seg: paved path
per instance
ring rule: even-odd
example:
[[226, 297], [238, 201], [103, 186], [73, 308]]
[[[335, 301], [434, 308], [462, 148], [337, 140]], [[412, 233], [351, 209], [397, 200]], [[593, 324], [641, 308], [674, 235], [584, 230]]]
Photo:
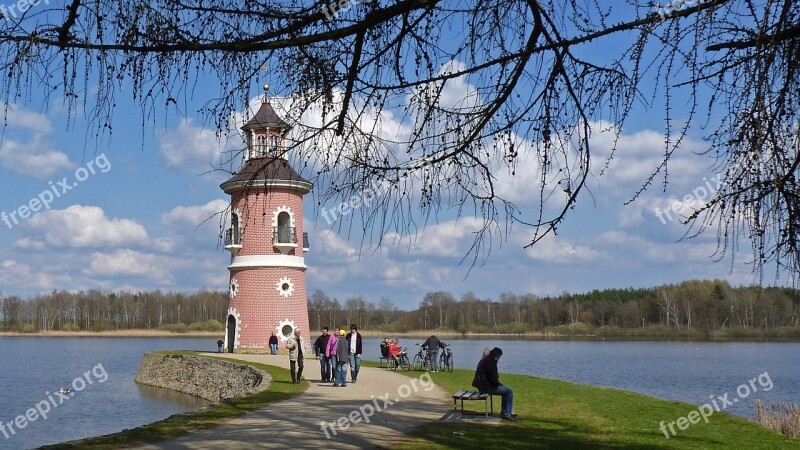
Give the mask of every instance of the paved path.
[[[197, 431], [177, 439], [148, 445], [146, 449], [287, 448], [370, 448], [391, 446], [398, 436], [416, 426], [441, 419], [449, 411], [452, 404], [446, 392], [435, 385], [436, 375], [412, 371], [414, 378], [391, 372], [384, 368], [362, 367], [357, 384], [348, 383], [346, 388], [337, 388], [328, 383], [319, 383], [319, 362], [315, 359], [306, 360], [304, 375], [311, 385], [305, 392], [289, 400], [278, 402], [231, 420], [219, 426]], [[273, 365], [288, 368], [288, 355], [225, 355], [225, 357]], [[329, 423], [338, 422], [333, 430], [330, 425], [326, 427], [327, 435], [321, 428], [321, 421]], [[367, 424], [362, 418], [374, 411]], [[345, 418], [352, 414], [353, 422]], [[287, 380], [272, 380], [272, 382], [284, 382]], [[393, 403], [386, 405], [384, 398]], [[212, 353], [207, 356], [218, 356]]]

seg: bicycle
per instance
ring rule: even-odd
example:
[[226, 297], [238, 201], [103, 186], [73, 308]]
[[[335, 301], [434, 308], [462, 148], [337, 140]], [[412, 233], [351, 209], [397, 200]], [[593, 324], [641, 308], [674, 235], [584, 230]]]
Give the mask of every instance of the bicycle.
[[424, 369], [428, 371], [432, 371], [432, 359], [430, 353], [425, 346], [418, 343], [414, 344], [420, 346], [420, 350], [418, 352], [414, 357], [413, 361], [413, 365], [416, 370], [420, 371]]
[[452, 372], [454, 368], [453, 352], [450, 349], [450, 344], [443, 344], [443, 350], [439, 357], [439, 367], [442, 371], [446, 370]]
[[404, 348], [401, 352], [396, 355], [390, 355], [387, 363], [389, 370], [396, 371], [398, 366], [404, 371], [410, 371], [410, 365], [408, 357]]

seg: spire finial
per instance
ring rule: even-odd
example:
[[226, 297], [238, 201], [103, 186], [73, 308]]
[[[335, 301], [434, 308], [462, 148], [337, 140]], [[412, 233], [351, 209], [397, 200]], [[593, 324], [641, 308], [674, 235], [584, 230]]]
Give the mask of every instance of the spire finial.
[[[264, 98], [262, 103], [268, 103], [269, 101], [269, 96], [268, 92], [270, 87], [268, 83], [263, 85], [264, 94]], [[262, 65], [260, 69], [264, 71], [266, 75], [267, 72], [268, 74], [269, 69], [266, 65]]]

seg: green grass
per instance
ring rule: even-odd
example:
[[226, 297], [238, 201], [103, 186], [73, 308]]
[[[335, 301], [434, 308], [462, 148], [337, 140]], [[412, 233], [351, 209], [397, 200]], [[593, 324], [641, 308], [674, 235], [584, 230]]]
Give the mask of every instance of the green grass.
[[[784, 449], [800, 449], [800, 441], [780, 435], [746, 419], [722, 412], [716, 412], [710, 416], [708, 425], [701, 420], [682, 431], [675, 427], [676, 435], [667, 439], [659, 429], [660, 421], [672, 422], [698, 408], [686, 403], [666, 401], [622, 390], [581, 385], [568, 382], [521, 375], [501, 374], [501, 382], [515, 390], [515, 411], [520, 416], [518, 422], [503, 422], [498, 425], [483, 425], [471, 423], [433, 423], [411, 431], [411, 439], [404, 440], [395, 448], [404, 449], [441, 449], [445, 448], [476, 449], [496, 448], [501, 449], [524, 448], [551, 449], [705, 449], [711, 448]], [[470, 370], [457, 369], [451, 373], [430, 374], [437, 385], [452, 394], [460, 389], [470, 387], [474, 372]], [[483, 412], [483, 402], [465, 402], [465, 408]], [[494, 399], [495, 411], [499, 410], [500, 397]], [[405, 375], [419, 376], [420, 372], [412, 370]]]
[[[192, 431], [225, 423], [228, 419], [239, 416], [272, 403], [288, 399], [306, 390], [308, 382], [304, 381], [299, 384], [289, 383], [290, 375], [288, 370], [273, 366], [249, 362], [228, 358], [215, 358], [238, 364], [247, 364], [270, 374], [272, 381], [265, 391], [243, 398], [225, 401], [205, 409], [173, 416], [163, 420], [132, 429], [104, 436], [50, 446], [43, 448], [64, 449], [111, 449], [127, 446], [140, 445], [179, 437]], [[170, 355], [189, 355], [200, 356], [198, 352], [182, 351], [163, 351], [158, 353]]]

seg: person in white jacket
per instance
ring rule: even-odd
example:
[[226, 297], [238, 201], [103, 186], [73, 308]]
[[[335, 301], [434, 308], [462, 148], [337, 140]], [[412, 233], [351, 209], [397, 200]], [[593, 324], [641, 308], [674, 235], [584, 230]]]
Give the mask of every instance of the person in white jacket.
[[300, 383], [304, 366], [303, 362], [304, 358], [303, 352], [305, 348], [305, 343], [301, 335], [299, 329], [295, 329], [295, 334], [286, 340], [286, 347], [289, 351], [290, 366], [290, 370], [293, 383]]

